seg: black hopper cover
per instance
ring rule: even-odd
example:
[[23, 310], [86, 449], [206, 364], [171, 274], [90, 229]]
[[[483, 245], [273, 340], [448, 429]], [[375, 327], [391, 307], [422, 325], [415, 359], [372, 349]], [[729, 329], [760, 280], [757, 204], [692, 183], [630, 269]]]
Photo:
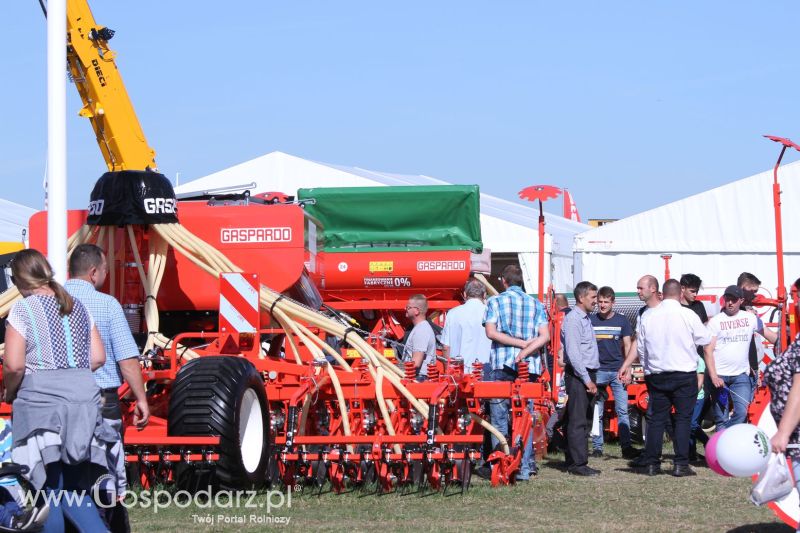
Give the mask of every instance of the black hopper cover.
[[172, 223], [178, 222], [177, 213], [177, 203], [172, 185], [164, 175], [149, 171], [119, 171], [104, 173], [96, 183], [90, 197], [87, 224], [92, 225], [112, 225]]

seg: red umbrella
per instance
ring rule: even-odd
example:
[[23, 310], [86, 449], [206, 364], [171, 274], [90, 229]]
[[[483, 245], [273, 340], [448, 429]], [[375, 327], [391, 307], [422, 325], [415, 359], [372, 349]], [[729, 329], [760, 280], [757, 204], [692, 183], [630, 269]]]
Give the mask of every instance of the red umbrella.
[[800, 151], [800, 147], [795, 143], [789, 139], [775, 136], [768, 135], [764, 135], [764, 137], [775, 142], [777, 142], [788, 148], [793, 148], [798, 151]]
[[544, 230], [545, 222], [542, 205], [546, 200], [556, 198], [561, 194], [562, 190], [558, 187], [547, 185], [534, 185], [521, 190], [518, 194], [521, 199], [535, 202], [539, 201], [539, 226], [538, 230], [539, 238], [538, 271], [538, 296], [541, 301], [543, 299], [544, 261]]
[[541, 202], [558, 197], [562, 192], [560, 188], [548, 185], [535, 185], [527, 187], [519, 192], [518, 194], [521, 199], [532, 201], [541, 201]]

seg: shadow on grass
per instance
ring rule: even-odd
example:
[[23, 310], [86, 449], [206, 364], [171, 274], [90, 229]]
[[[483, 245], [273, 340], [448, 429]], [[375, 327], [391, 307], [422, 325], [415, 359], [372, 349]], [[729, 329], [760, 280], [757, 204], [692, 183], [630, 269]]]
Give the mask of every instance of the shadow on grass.
[[791, 527], [785, 524], [769, 523], [760, 523], [756, 524], [745, 525], [731, 529], [726, 533], [789, 533], [795, 531]]
[[560, 459], [547, 459], [540, 462], [541, 468], [554, 469], [563, 472], [567, 472], [567, 467], [565, 461]]
[[648, 476], [645, 467], [636, 467], [638, 468], [630, 467], [621, 467], [617, 468], [614, 468], [614, 471], [649, 477], [653, 477], [665, 475], [670, 475], [670, 472], [667, 470], [663, 470], [655, 476]]

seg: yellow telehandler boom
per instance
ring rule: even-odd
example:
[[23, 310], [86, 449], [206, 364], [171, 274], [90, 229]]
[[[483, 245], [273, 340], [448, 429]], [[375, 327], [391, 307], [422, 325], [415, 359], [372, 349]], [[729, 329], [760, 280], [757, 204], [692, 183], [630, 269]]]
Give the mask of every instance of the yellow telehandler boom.
[[[97, 142], [110, 171], [133, 170], [157, 170], [154, 151], [148, 144], [115, 62], [115, 53], [108, 46], [108, 41], [114, 36], [114, 31], [96, 23], [86, 0], [67, 0], [67, 58], [70, 75], [80, 95], [83, 105], [79, 115], [89, 119], [96, 136]], [[45, 4], [40, 0], [42, 7], [46, 14]]]

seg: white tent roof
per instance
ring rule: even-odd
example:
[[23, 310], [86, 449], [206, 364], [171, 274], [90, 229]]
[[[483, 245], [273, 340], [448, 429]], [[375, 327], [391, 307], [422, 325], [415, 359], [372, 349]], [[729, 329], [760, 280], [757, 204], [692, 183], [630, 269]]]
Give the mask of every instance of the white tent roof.
[[27, 235], [23, 236], [23, 231], [27, 231], [29, 218], [37, 211], [31, 208], [2, 199], [0, 199], [0, 242], [22, 242], [27, 240]]
[[[312, 161], [276, 151], [176, 187], [176, 193], [197, 192], [223, 187], [244, 186], [255, 182], [255, 192], [279, 191], [295, 195], [298, 188], [325, 187], [394, 186], [423, 185], [449, 185], [446, 181], [423, 175], [407, 175], [376, 171]], [[538, 248], [538, 213], [536, 209], [481, 193], [481, 217], [483, 245], [494, 253], [513, 252], [536, 252]], [[546, 231], [553, 239], [546, 239], [547, 244], [552, 243], [553, 255], [571, 256], [574, 235], [589, 227], [553, 214], [546, 213]]]
[[[775, 253], [775, 236], [772, 192], [773, 174], [772, 169], [722, 186], [582, 233], [575, 237], [575, 252], [622, 253], [662, 253], [666, 252], [703, 253]], [[789, 253], [800, 253], [800, 232], [794, 230], [800, 226], [800, 161], [779, 167], [778, 175], [781, 191], [784, 250]]]

